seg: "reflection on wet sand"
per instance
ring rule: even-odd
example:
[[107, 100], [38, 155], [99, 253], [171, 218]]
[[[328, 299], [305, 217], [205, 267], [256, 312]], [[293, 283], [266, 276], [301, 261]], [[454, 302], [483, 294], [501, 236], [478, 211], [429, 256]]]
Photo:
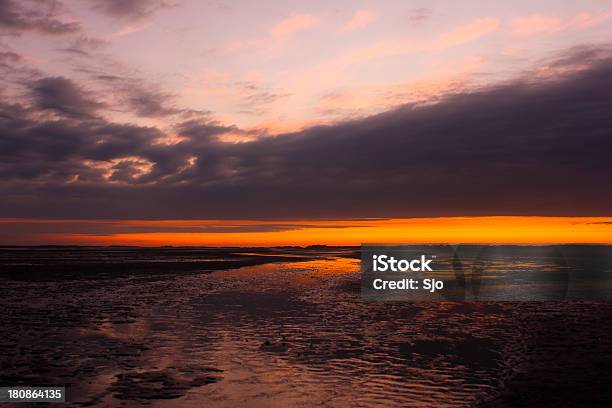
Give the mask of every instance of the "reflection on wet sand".
[[145, 275], [116, 276], [105, 280], [30, 281], [5, 280], [1, 283], [8, 289], [0, 306], [8, 312], [0, 336], [0, 347], [13, 352], [2, 355], [1, 384], [68, 384], [68, 405], [214, 407], [315, 406], [401, 406], [436, 407], [522, 405], [555, 406], [587, 394], [590, 407], [605, 403], [611, 395], [604, 382], [610, 380], [612, 306], [608, 303], [565, 302], [553, 303], [377, 303], [365, 302], [360, 298], [359, 261], [346, 250], [307, 253], [289, 262], [276, 262], [204, 274], [175, 274], [151, 279]]

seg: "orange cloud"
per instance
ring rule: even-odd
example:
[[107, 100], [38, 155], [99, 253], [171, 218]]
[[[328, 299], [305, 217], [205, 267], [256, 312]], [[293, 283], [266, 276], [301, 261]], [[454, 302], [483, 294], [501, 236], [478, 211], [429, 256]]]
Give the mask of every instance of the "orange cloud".
[[[353, 87], [341, 92], [332, 93], [324, 96], [315, 111], [324, 117], [337, 117], [341, 118], [362, 116], [368, 114], [381, 112], [399, 105], [408, 103], [423, 104], [436, 102], [440, 97], [451, 92], [456, 92], [468, 90], [471, 85], [466, 77], [472, 72], [465, 70], [457, 69], [456, 73], [446, 75], [442, 73], [439, 77], [434, 77], [405, 82], [382, 85], [368, 85]], [[477, 69], [478, 64], [475, 64], [473, 70]]]
[[499, 20], [495, 18], [488, 18], [475, 21], [458, 29], [442, 35], [431, 42], [427, 43], [423, 43], [409, 38], [392, 39], [376, 43], [370, 46], [355, 50], [344, 55], [331, 63], [331, 65], [348, 65], [365, 61], [370, 59], [388, 57], [418, 52], [423, 52], [434, 51], [472, 41], [496, 29], [499, 25]]
[[350, 66], [354, 66], [367, 61], [382, 58], [395, 57], [408, 54], [435, 52], [440, 51], [445, 48], [455, 46], [475, 40], [499, 28], [499, 20], [495, 18], [486, 18], [477, 20], [441, 35], [430, 41], [423, 42], [416, 39], [407, 37], [395, 38], [377, 42], [368, 46], [349, 51], [332, 60], [310, 67], [296, 74], [292, 79], [292, 85], [287, 88], [288, 92], [298, 95], [309, 95], [314, 90], [329, 88], [337, 89], [339, 85], [339, 79], [343, 78], [343, 72]]
[[275, 26], [272, 30], [272, 36], [277, 37], [283, 37], [294, 33], [313, 26], [317, 24], [318, 20], [314, 16], [306, 14], [293, 14], [282, 21]]
[[112, 38], [116, 38], [125, 36], [142, 31], [150, 26], [150, 24], [144, 24], [146, 25], [138, 26], [139, 27], [132, 26], [128, 26], [118, 31], [111, 33], [108, 37]]
[[539, 34], [554, 33], [569, 29], [576, 29], [585, 28], [599, 24], [612, 17], [612, 12], [607, 12], [598, 14], [594, 14], [587, 12], [581, 12], [571, 18], [564, 20], [559, 18], [549, 17], [538, 15], [533, 15], [517, 18], [512, 21], [512, 35], [520, 37], [526, 37]]
[[484, 19], [480, 19], [473, 22], [456, 30], [439, 37], [433, 44], [433, 48], [445, 48], [462, 44], [477, 39], [486, 34], [497, 29], [499, 26], [499, 19], [495, 18], [486, 18]]
[[318, 24], [319, 19], [314, 16], [307, 14], [292, 14], [275, 25], [267, 35], [252, 37], [240, 38], [230, 41], [221, 47], [219, 51], [222, 53], [231, 54], [261, 48], [271, 51], [278, 51], [289, 36], [303, 30], [314, 26]]
[[524, 17], [515, 19], [512, 23], [513, 29], [513, 35], [518, 36], [529, 36], [544, 32], [551, 32], [557, 29], [561, 24], [561, 20], [556, 18], [552, 18], [536, 15]]
[[350, 20], [345, 23], [339, 30], [341, 32], [348, 32], [359, 29], [365, 27], [369, 25], [377, 19], [377, 13], [367, 10], [357, 10], [353, 15]]

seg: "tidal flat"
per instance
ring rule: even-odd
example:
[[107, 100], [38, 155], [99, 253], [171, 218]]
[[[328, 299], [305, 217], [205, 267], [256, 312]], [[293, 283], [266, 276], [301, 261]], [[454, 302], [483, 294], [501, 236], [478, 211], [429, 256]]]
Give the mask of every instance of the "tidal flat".
[[385, 406], [444, 407], [610, 406], [612, 389], [612, 302], [368, 302], [361, 299], [358, 248], [336, 247], [296, 248], [90, 248], [76, 247], [12, 248], [0, 249], [1, 316], [0, 337], [0, 385], [66, 385], [68, 406], [236, 407]]

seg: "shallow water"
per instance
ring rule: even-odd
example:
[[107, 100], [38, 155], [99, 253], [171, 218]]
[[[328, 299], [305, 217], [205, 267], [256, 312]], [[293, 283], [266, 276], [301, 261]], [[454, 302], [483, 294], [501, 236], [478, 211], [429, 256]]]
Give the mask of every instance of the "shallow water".
[[[281, 262], [203, 274], [172, 275], [153, 279], [146, 275], [117, 276], [112, 279], [34, 282], [2, 280], [5, 291], [0, 306], [6, 312], [0, 338], [1, 349], [12, 351], [1, 356], [0, 384], [56, 385], [67, 384], [69, 406], [105, 405], [200, 406], [224, 407], [309, 406], [382, 406], [451, 407], [499, 404], [521, 405], [544, 397], [539, 406], [567, 401], [567, 396], [549, 389], [594, 389], [610, 380], [612, 306], [608, 303], [563, 302], [555, 303], [373, 303], [360, 299], [359, 261], [340, 252], [309, 254], [310, 261]], [[607, 394], [589, 395], [591, 407], [604, 402]]]

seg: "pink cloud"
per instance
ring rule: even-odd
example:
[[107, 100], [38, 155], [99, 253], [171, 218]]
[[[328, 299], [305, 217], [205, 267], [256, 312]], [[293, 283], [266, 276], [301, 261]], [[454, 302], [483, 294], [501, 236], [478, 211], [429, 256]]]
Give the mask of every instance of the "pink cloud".
[[582, 12], [568, 19], [563, 19], [538, 15], [533, 15], [517, 18], [512, 21], [512, 32], [513, 36], [526, 37], [539, 34], [554, 33], [569, 29], [576, 29], [585, 28], [599, 24], [612, 17], [612, 12], [608, 12], [596, 14], [586, 12]]
[[454, 31], [447, 33], [436, 40], [433, 45], [434, 48], [445, 48], [465, 43], [477, 39], [482, 36], [497, 29], [499, 26], [499, 19], [495, 18], [486, 18], [477, 20], [472, 23], [462, 27]]
[[411, 53], [435, 51], [473, 41], [498, 28], [500, 21], [496, 18], [486, 18], [478, 20], [442, 35], [429, 42], [420, 42], [410, 38], [399, 38], [391, 39], [379, 42], [372, 45], [349, 52], [332, 62], [333, 65], [345, 66], [377, 58], [388, 57]]
[[268, 35], [254, 37], [238, 38], [227, 43], [220, 49], [224, 53], [235, 53], [258, 48], [266, 48], [270, 50], [277, 50], [281, 48], [288, 36], [303, 30], [317, 25], [319, 21], [317, 17], [307, 14], [293, 14], [281, 21], [274, 26]]
[[357, 10], [353, 15], [350, 20], [345, 23], [339, 30], [341, 32], [349, 32], [355, 30], [360, 29], [369, 25], [377, 19], [377, 13], [372, 11], [364, 10]]
[[476, 56], [470, 56], [448, 68], [444, 67], [433, 71], [428, 76], [408, 81], [378, 84], [349, 86], [323, 96], [315, 110], [321, 118], [334, 119], [366, 115], [381, 112], [399, 105], [407, 103], [423, 104], [434, 103], [440, 99], [443, 95], [454, 92], [465, 91], [478, 86], [472, 75], [480, 71], [484, 63], [483, 58]]
[[149, 27], [150, 25], [151, 24], [147, 24], [136, 27], [137, 26], [128, 26], [118, 31], [114, 32], [109, 35], [109, 37], [114, 38], [122, 37], [128, 35], [139, 32]]
[[513, 35], [518, 36], [529, 36], [540, 33], [557, 31], [562, 25], [562, 20], [555, 18], [551, 18], [538, 15], [530, 15], [532, 16], [521, 17], [516, 19], [512, 22], [513, 30]]
[[272, 30], [272, 36], [277, 37], [283, 37], [316, 25], [318, 21], [316, 17], [306, 14], [293, 14], [283, 20], [275, 26]]

